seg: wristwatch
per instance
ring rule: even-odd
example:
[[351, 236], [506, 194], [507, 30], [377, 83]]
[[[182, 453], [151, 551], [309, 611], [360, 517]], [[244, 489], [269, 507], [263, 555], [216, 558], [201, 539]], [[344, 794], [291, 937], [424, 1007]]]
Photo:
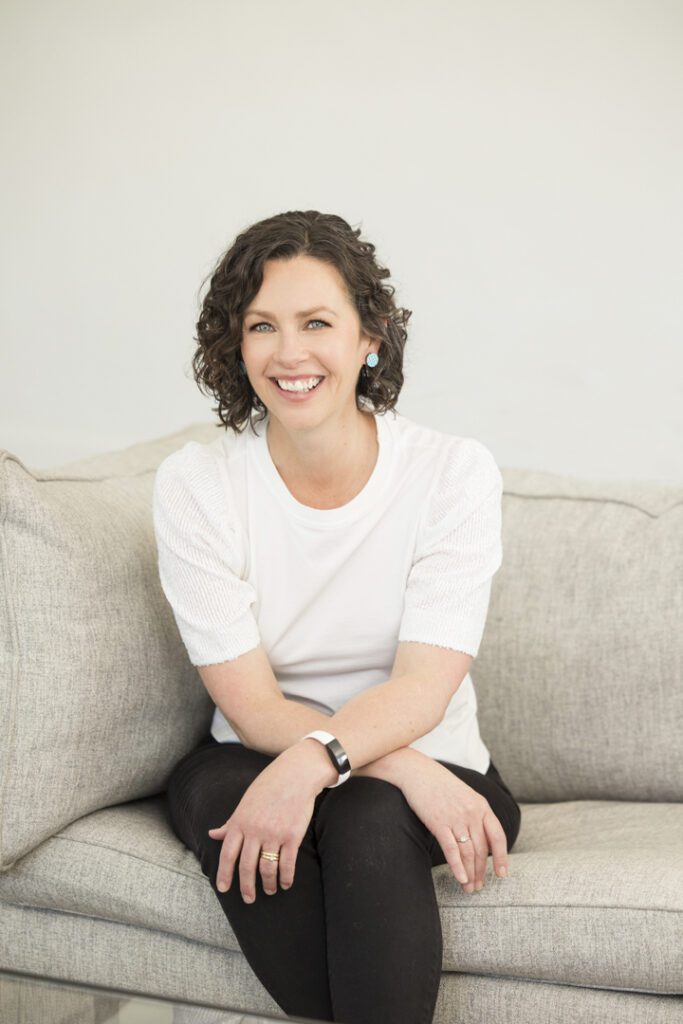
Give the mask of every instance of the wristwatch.
[[335, 788], [343, 783], [350, 777], [351, 771], [351, 767], [347, 755], [339, 741], [330, 733], [324, 730], [314, 730], [301, 739], [314, 738], [324, 745], [332, 762], [339, 773], [339, 777], [338, 781], [323, 788]]

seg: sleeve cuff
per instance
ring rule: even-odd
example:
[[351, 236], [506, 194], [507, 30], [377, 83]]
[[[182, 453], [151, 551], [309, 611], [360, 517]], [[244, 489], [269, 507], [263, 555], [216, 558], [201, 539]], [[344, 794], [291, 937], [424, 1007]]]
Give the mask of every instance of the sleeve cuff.
[[230, 661], [255, 648], [261, 643], [258, 627], [251, 610], [247, 610], [239, 619], [230, 626], [224, 637], [219, 638], [214, 634], [190, 634], [185, 630], [184, 642], [192, 665], [198, 667]]
[[455, 623], [452, 619], [416, 609], [407, 609], [404, 615], [398, 637], [398, 642], [407, 641], [420, 642], [459, 651], [477, 657], [483, 633], [483, 630], [479, 622], [459, 620]]

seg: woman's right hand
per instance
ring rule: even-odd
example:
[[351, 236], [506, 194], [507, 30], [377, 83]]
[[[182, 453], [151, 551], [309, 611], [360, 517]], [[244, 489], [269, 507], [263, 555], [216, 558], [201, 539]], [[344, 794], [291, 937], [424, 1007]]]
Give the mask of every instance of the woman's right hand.
[[[469, 786], [437, 761], [425, 756], [419, 764], [413, 765], [401, 780], [400, 788], [408, 804], [437, 840], [455, 877], [467, 892], [478, 891], [483, 887], [489, 850], [492, 854], [494, 870], [499, 877], [506, 877], [508, 869], [507, 837], [501, 824], [485, 797]], [[458, 843], [458, 837], [470, 835], [470, 842]]]

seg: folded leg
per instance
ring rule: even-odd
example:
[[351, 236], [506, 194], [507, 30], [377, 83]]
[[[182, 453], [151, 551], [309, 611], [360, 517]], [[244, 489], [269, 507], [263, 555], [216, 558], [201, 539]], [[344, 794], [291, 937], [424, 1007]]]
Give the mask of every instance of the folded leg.
[[167, 786], [167, 798], [172, 827], [178, 837], [196, 856], [231, 926], [242, 951], [257, 977], [281, 1008], [289, 1015], [333, 1021], [329, 994], [323, 893], [314, 827], [316, 812], [328, 790], [318, 795], [310, 825], [298, 851], [293, 886], [288, 890], [277, 889], [275, 895], [265, 895], [257, 873], [256, 900], [251, 904], [244, 903], [240, 892], [237, 860], [230, 890], [224, 893], [217, 891], [216, 880], [222, 841], [208, 836], [208, 830], [223, 824], [235, 810], [246, 790], [273, 758], [237, 743], [213, 742], [203, 744], [180, 761], [173, 770]]

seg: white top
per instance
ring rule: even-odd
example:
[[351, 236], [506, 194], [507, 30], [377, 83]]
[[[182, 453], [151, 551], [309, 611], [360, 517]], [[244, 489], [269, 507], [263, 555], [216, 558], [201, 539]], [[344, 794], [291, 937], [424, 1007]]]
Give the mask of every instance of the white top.
[[[271, 458], [266, 438], [268, 418], [238, 433], [224, 430], [211, 442], [190, 441], [160, 462], [154, 482], [153, 511], [160, 581], [193, 666], [229, 661], [262, 644], [283, 695], [331, 716], [353, 695], [389, 679], [399, 640], [416, 641], [478, 655], [489, 604], [492, 578], [502, 563], [502, 475], [488, 447], [474, 438], [454, 436], [419, 424], [393, 410], [375, 417], [379, 444], [378, 462], [364, 487], [349, 503], [335, 509], [316, 509], [300, 503], [288, 489]], [[468, 672], [437, 727], [409, 745], [432, 757], [487, 772], [491, 757], [479, 734], [475, 688]], [[216, 706], [210, 732], [219, 742], [240, 742], [227, 720]]]

